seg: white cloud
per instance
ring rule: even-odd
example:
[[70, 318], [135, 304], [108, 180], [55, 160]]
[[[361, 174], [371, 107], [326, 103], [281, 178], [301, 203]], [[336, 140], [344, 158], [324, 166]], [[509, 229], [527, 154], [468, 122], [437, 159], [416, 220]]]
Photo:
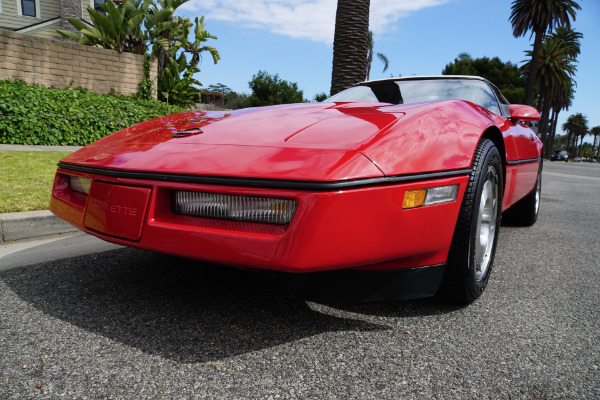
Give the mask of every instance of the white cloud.
[[[333, 43], [335, 19], [337, 0], [190, 0], [180, 8], [206, 16], [206, 20], [220, 20], [230, 22], [240, 26], [258, 29], [264, 29], [274, 33], [295, 38], [307, 39], [327, 43]], [[370, 19], [370, 29], [377, 35], [385, 33], [401, 18], [405, 17], [412, 12], [442, 4], [453, 0], [371, 0]]]

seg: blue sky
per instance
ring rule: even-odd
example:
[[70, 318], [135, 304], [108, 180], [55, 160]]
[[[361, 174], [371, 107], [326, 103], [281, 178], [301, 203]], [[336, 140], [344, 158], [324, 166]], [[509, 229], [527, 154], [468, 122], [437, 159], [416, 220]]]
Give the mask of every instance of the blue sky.
[[[221, 83], [238, 92], [251, 92], [247, 84], [260, 69], [279, 76], [283, 79], [297, 83], [307, 99], [311, 99], [319, 92], [329, 93], [330, 84], [336, 0], [190, 0], [180, 8], [180, 14], [187, 17], [204, 16], [208, 31], [219, 38], [212, 43], [220, 52], [223, 59], [215, 66], [209, 55], [205, 55], [196, 78], [205, 86]], [[519, 63], [525, 59], [524, 53], [532, 42], [529, 37], [514, 38], [509, 20], [511, 0], [371, 0], [370, 29], [374, 32], [375, 50], [386, 55], [390, 61], [389, 69], [383, 74], [383, 65], [375, 58], [370, 79], [386, 78], [392, 76], [437, 75], [463, 51], [474, 57], [498, 57], [503, 61]], [[590, 128], [600, 125], [600, 27], [600, 0], [578, 0], [582, 8], [573, 24], [573, 28], [584, 35], [576, 78], [577, 84], [575, 99], [571, 108], [561, 113], [559, 123], [563, 123], [570, 114], [581, 112], [588, 117]]]

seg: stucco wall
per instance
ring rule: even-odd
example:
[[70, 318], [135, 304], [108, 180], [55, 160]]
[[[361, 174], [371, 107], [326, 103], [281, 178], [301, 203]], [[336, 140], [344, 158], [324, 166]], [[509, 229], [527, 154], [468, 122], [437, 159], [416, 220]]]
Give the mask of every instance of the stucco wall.
[[[83, 87], [98, 93], [106, 94], [112, 90], [120, 94], [131, 94], [137, 92], [139, 83], [143, 78], [143, 66], [144, 56], [127, 53], [119, 53], [115, 51], [21, 34], [0, 29], [0, 79], [7, 79], [14, 76], [22, 79], [29, 83], [35, 83], [49, 87], [64, 88], [68, 86], [75, 87]], [[150, 74], [156, 89], [156, 81], [157, 61], [153, 59]]]

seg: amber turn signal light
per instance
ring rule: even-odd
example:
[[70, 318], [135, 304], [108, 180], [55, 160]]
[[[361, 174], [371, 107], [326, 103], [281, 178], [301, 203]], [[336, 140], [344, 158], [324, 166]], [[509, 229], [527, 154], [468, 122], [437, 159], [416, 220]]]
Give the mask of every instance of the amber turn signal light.
[[404, 209], [420, 207], [424, 204], [426, 197], [427, 193], [427, 189], [420, 189], [416, 190], [406, 191], [402, 207]]
[[447, 185], [449, 186], [444, 186], [422, 189], [410, 190], [405, 193], [402, 208], [407, 209], [445, 203], [455, 201], [458, 193], [458, 189], [459, 185]]

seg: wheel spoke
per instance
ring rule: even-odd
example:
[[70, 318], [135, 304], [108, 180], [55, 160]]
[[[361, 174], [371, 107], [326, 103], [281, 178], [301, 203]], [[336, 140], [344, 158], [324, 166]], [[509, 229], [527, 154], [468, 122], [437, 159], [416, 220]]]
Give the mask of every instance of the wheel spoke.
[[490, 264], [491, 258], [491, 251], [493, 246], [496, 228], [496, 219], [498, 208], [498, 179], [496, 169], [490, 166], [488, 169], [482, 190], [479, 208], [479, 213], [477, 221], [477, 234], [478, 242], [476, 246], [475, 259], [475, 276], [478, 281], [485, 276]]

